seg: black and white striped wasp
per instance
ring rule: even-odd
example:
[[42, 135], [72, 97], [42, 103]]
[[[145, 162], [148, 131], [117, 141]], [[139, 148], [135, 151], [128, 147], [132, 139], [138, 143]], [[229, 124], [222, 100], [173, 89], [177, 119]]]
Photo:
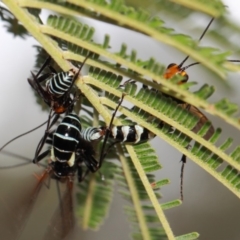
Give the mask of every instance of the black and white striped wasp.
[[[28, 79], [28, 81], [31, 86], [40, 96], [49, 107], [57, 114], [61, 114], [67, 111], [72, 107], [74, 103], [74, 99], [71, 95], [71, 90], [80, 72], [86, 61], [90, 55], [90, 53], [85, 59], [77, 71], [73, 68], [66, 72], [58, 72], [50, 65], [51, 57], [48, 57], [42, 66], [39, 70], [36, 75], [31, 71], [32, 79]], [[51, 71], [40, 75], [47, 66]], [[45, 89], [41, 84], [42, 82], [46, 82], [45, 85]]]
[[[21, 216], [11, 221], [12, 225], [16, 225], [18, 226], [11, 231], [11, 239], [16, 239], [21, 232], [26, 220], [32, 209], [39, 193], [46, 180], [51, 177], [58, 181], [67, 183], [66, 190], [60, 201], [60, 207], [54, 216], [44, 239], [62, 239], [68, 235], [74, 225], [74, 215], [72, 199], [73, 182], [76, 174], [77, 176], [78, 182], [81, 182], [89, 172], [95, 172], [99, 170], [110, 147], [111, 147], [116, 143], [124, 141], [129, 142], [137, 142], [149, 139], [148, 131], [137, 125], [113, 127], [113, 120], [125, 96], [123, 95], [112, 116], [109, 127], [93, 127], [82, 130], [80, 119], [76, 114], [70, 113], [66, 114], [55, 130], [51, 130], [54, 124], [54, 120], [51, 121], [49, 130], [45, 143], [51, 146], [41, 154], [40, 151], [36, 158], [36, 163], [40, 163], [44, 158], [50, 154], [48, 165], [41, 176], [38, 178], [38, 182], [28, 198], [25, 198], [23, 204], [14, 211], [14, 213]], [[91, 142], [99, 139], [103, 138], [103, 142], [98, 161], [95, 157], [95, 150]], [[111, 143], [106, 150], [107, 142], [109, 137], [115, 139], [114, 143]]]
[[[31, 86], [38, 94], [50, 108], [49, 116], [47, 122], [47, 126], [44, 137], [40, 142], [36, 150], [34, 161], [36, 163], [36, 158], [39, 153], [40, 152], [47, 137], [51, 119], [54, 117], [52, 124], [56, 123], [59, 118], [60, 114], [71, 112], [73, 110], [74, 104], [78, 99], [79, 97], [76, 92], [73, 95], [71, 92], [73, 86], [80, 72], [86, 61], [91, 54], [90, 52], [86, 57], [81, 65], [78, 70], [72, 69], [66, 72], [61, 72], [57, 73], [55, 69], [50, 65], [51, 57], [49, 56], [39, 70], [36, 75], [31, 71], [32, 79], [28, 79], [28, 81]], [[31, 130], [12, 139], [5, 144], [0, 148], [0, 152], [4, 148], [10, 143], [18, 138], [31, 132], [45, 124], [45, 122], [39, 126]], [[40, 75], [47, 66], [51, 71]], [[46, 82], [44, 87], [41, 82]]]
[[120, 142], [131, 143], [135, 144], [150, 140], [151, 139], [155, 137], [155, 134], [154, 134], [147, 129], [139, 125], [135, 124], [131, 125], [112, 126], [110, 129], [105, 126], [95, 127], [90, 127], [82, 131], [83, 137], [89, 141], [93, 141], [102, 137], [105, 136], [107, 129], [109, 132], [109, 138], [115, 140], [116, 142]]
[[[48, 57], [42, 66], [39, 70], [36, 75], [31, 72], [32, 76], [32, 79], [28, 79], [28, 81], [31, 86], [40, 96], [44, 101], [50, 108], [49, 119], [48, 117], [47, 128], [45, 134], [43, 138], [40, 142], [36, 150], [34, 161], [35, 163], [37, 156], [41, 150], [44, 143], [47, 137], [48, 132], [50, 125], [50, 119], [55, 115], [52, 125], [59, 119], [59, 114], [71, 112], [73, 108], [74, 104], [79, 98], [75, 92], [73, 97], [71, 91], [74, 84], [80, 72], [86, 61], [91, 54], [90, 52], [86, 57], [81, 65], [78, 70], [72, 69], [66, 72], [61, 72], [57, 73], [54, 68], [50, 65], [51, 57]], [[50, 73], [45, 73], [40, 75], [47, 66], [51, 71]], [[45, 88], [40, 84], [46, 80]], [[52, 110], [54, 113], [52, 116]]]

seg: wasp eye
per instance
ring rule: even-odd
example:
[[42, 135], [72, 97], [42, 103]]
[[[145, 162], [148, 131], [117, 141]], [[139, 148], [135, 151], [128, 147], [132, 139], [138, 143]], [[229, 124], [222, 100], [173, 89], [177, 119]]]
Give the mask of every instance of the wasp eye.
[[178, 66], [176, 65], [178, 64], [172, 63], [168, 65], [167, 69], [168, 69], [174, 66]]

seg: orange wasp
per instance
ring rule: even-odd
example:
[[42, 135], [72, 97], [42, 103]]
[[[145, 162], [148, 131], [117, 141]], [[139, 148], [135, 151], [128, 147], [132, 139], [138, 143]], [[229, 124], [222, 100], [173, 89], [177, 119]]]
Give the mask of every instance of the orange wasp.
[[[183, 84], [187, 82], [189, 78], [186, 69], [192, 66], [200, 64], [200, 62], [196, 62], [191, 64], [184, 67], [183, 68], [184, 63], [188, 60], [189, 56], [188, 56], [179, 64], [173, 63], [169, 64], [163, 76], [166, 79], [170, 79], [176, 75], [179, 75], [183, 77], [178, 83], [179, 85]], [[170, 97], [176, 101], [178, 105], [185, 109], [186, 109], [198, 118], [199, 120], [195, 127], [191, 130], [196, 133], [202, 128], [202, 127], [205, 123], [209, 122], [208, 118], [197, 108], [196, 107], [181, 100], [168, 95], [166, 96]], [[181, 200], [183, 200], [183, 177], [184, 165], [186, 162], [186, 155], [183, 154], [182, 158], [181, 159], [182, 164], [181, 171], [181, 177], [180, 175], [181, 181], [180, 185], [181, 190], [180, 195], [181, 193]], [[214, 126], [210, 125], [208, 130], [206, 133], [203, 137], [205, 140], [209, 140], [212, 135], [213, 135], [214, 131]], [[198, 41], [202, 39], [212, 23], [214, 19], [215, 18], [212, 18], [209, 23], [200, 37]]]

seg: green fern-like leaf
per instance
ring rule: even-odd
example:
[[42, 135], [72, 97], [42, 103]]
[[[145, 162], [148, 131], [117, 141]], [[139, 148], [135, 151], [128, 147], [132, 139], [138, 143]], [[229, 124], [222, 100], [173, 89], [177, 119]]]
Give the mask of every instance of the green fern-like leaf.
[[[137, 50], [128, 48], [123, 42], [116, 52], [111, 51], [111, 37], [106, 33], [103, 41], [97, 43], [94, 38], [95, 29], [91, 26], [83, 23], [75, 17], [85, 16], [117, 25], [139, 32], [178, 49], [205, 65], [209, 70], [224, 78], [228, 69], [226, 62], [230, 52], [222, 52], [215, 48], [201, 47], [191, 37], [177, 33], [172, 29], [165, 27], [163, 20], [144, 10], [130, 7], [120, 0], [110, 1], [82, 1], [70, 0], [66, 2], [53, 1], [19, 0], [3, 0], [14, 15], [37, 40], [58, 65], [65, 71], [75, 67], [91, 52], [91, 57], [86, 61], [90, 68], [88, 75], [77, 78], [76, 85], [84, 96], [76, 111], [84, 111], [86, 115], [83, 120], [85, 126], [90, 121], [91, 112], [88, 107], [92, 107], [103, 117], [105, 125], [109, 124], [112, 114], [112, 109], [116, 108], [118, 99], [125, 93], [124, 101], [129, 102], [133, 107], [120, 106], [119, 111], [122, 115], [114, 120], [114, 124], [119, 125], [130, 120], [139, 124], [166, 141], [195, 162], [237, 196], [240, 197], [239, 170], [240, 147], [236, 145], [235, 150], [229, 153], [229, 149], [234, 144], [231, 138], [227, 137], [220, 146], [218, 142], [221, 136], [221, 129], [214, 130], [212, 125], [209, 121], [199, 125], [200, 119], [196, 109], [200, 108], [211, 114], [219, 117], [239, 130], [239, 121], [235, 114], [239, 107], [225, 98], [215, 103], [210, 103], [208, 99], [214, 92], [214, 87], [207, 85], [201, 86], [193, 93], [189, 91], [190, 87], [195, 84], [194, 79], [187, 83], [179, 85], [180, 79], [176, 77], [168, 81], [163, 77], [163, 66], [152, 58], [146, 59], [140, 59], [137, 55]], [[194, 232], [186, 235], [175, 237], [163, 211], [180, 204], [180, 200], [174, 200], [163, 204], [159, 204], [160, 196], [157, 189], [170, 180], [156, 180], [150, 173], [160, 169], [159, 159], [148, 143], [135, 146], [125, 145], [127, 152], [120, 145], [116, 146], [121, 165], [120, 169], [113, 165], [105, 162], [102, 170], [107, 177], [107, 187], [103, 186], [105, 182], [99, 181], [97, 174], [93, 175], [80, 186], [81, 192], [78, 196], [78, 213], [85, 228], [97, 229], [105, 217], [111, 202], [113, 177], [114, 172], [120, 186], [126, 188], [122, 193], [133, 205], [133, 209], [125, 208], [134, 229], [132, 235], [134, 239], [197, 239], [198, 234]], [[195, 2], [178, 0], [173, 2], [182, 6], [207, 13], [215, 17], [224, 13], [225, 9], [220, 1], [209, 2], [201, 0]], [[42, 25], [37, 13], [29, 10], [29, 8], [53, 10], [63, 16], [52, 15], [48, 17], [46, 25]], [[124, 83], [123, 78], [132, 79], [128, 84]], [[192, 105], [188, 110], [188, 104]]]
[[114, 174], [116, 170], [116, 165], [106, 161], [101, 169], [101, 173], [105, 178], [104, 182], [101, 178], [100, 174], [91, 175], [83, 182], [79, 184], [79, 193], [77, 194], [77, 198], [78, 206], [76, 211], [79, 218], [80, 223], [85, 230], [89, 228], [92, 229], [97, 230], [100, 226], [108, 213], [110, 204], [112, 199], [113, 189], [113, 180]]
[[18, 19], [15, 18], [9, 10], [4, 7], [0, 6], [0, 16], [1, 20], [7, 23], [7, 24], [3, 26], [6, 28], [8, 32], [13, 34], [14, 37], [19, 36], [23, 38], [25, 38], [28, 34], [27, 30], [25, 29], [23, 25], [19, 24]]

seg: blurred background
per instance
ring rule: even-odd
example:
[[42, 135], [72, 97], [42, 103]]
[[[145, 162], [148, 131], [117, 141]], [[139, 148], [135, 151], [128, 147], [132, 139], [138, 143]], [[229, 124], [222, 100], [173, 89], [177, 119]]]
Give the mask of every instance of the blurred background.
[[[200, 233], [200, 240], [240, 240], [239, 220], [240, 204], [239, 199], [189, 159], [184, 171], [184, 202], [180, 207], [174, 208], [165, 212], [175, 235], [196, 231]], [[39, 125], [47, 120], [48, 112], [43, 112], [37, 104], [32, 90], [27, 81], [35, 61], [36, 51], [33, 45], [39, 45], [32, 37], [22, 39], [7, 33], [3, 22], [0, 22], [1, 49], [0, 66], [1, 85], [0, 90], [0, 107], [1, 111], [0, 126], [0, 146], [12, 138]], [[184, 59], [185, 55], [170, 47], [155, 41], [146, 36], [113, 26], [85, 19], [86, 23], [95, 27], [95, 37], [101, 42], [105, 33], [111, 33], [111, 50], [115, 51], [124, 41], [130, 49], [137, 49], [139, 58], [146, 59], [153, 57], [158, 61], [166, 65], [173, 62], [179, 63]], [[130, 228], [123, 210], [124, 201], [118, 193], [117, 185], [109, 216], [99, 232], [84, 231], [77, 227], [70, 239], [81, 239], [116, 240], [129, 239]], [[157, 179], [170, 178], [171, 185], [161, 189], [162, 198], [161, 203], [173, 200], [180, 197], [180, 162], [181, 154], [161, 139], [154, 139], [152, 143], [156, 148], [159, 156], [159, 160], [163, 167], [157, 174]], [[8, 199], [12, 200], [17, 199], [18, 194], [23, 194], [35, 181], [33, 173], [40, 172], [37, 166], [30, 164], [26, 166], [4, 170], [0, 170], [1, 191], [0, 195], [3, 202], [3, 206], [8, 204]], [[224, 84], [216, 76], [211, 74], [201, 64], [188, 69], [189, 78], [193, 81], [212, 84], [217, 88], [210, 101], [214, 102], [224, 97], [228, 98], [239, 105], [240, 101], [239, 96], [240, 88], [239, 79], [240, 75], [236, 73], [228, 74], [228, 82]], [[51, 186], [51, 191], [43, 190], [47, 193], [41, 195], [31, 216], [26, 229], [21, 239], [41, 239], [47, 224], [34, 214], [38, 210], [51, 218], [51, 213], [56, 205], [57, 197], [55, 186]], [[166, 26], [174, 28], [178, 31], [189, 35], [196, 39], [201, 35], [201, 31], [205, 28], [210, 20], [210, 17], [200, 13], [196, 13], [180, 20], [171, 16], [159, 10], [159, 16], [165, 21]], [[6, 149], [32, 159], [34, 155], [37, 143], [43, 134], [44, 128], [42, 128], [14, 142]], [[235, 139], [235, 143], [239, 144], [239, 133], [234, 128], [226, 126], [222, 121], [212, 116], [207, 115], [215, 127], [222, 127], [224, 138], [231, 136]], [[225, 0], [229, 13], [227, 18], [240, 26], [239, 12], [240, 8], [240, 2], [232, 0]], [[223, 50], [235, 51], [216, 41], [211, 34], [207, 34], [201, 42], [202, 46], [219, 47]], [[19, 163], [19, 159], [0, 156], [1, 161], [0, 166], [9, 165]], [[148, 9], [158, 14], [158, 9], [149, 3]], [[214, 30], [222, 31], [213, 22]], [[0, 221], [6, 221], [5, 216], [0, 215]], [[190, 60], [185, 64], [189, 64], [195, 60]], [[239, 42], [239, 38], [233, 41]]]

